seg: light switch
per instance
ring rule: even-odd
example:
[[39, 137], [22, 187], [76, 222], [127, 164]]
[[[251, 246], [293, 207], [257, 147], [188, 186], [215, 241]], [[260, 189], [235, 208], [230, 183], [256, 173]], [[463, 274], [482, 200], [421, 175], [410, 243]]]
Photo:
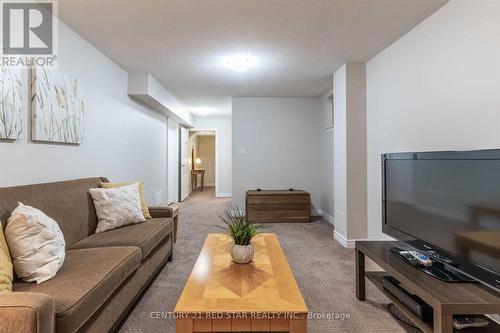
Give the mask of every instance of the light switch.
[[238, 155], [241, 156], [245, 156], [246, 154], [246, 149], [242, 147], [238, 148]]

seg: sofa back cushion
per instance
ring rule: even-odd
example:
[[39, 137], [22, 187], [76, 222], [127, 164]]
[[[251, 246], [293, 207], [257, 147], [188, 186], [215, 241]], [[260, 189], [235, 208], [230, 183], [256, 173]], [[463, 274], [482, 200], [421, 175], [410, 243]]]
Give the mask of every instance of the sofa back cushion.
[[89, 189], [97, 187], [100, 182], [108, 180], [104, 178], [87, 178], [67, 181], [11, 187], [0, 188], [0, 221], [5, 224], [12, 212], [17, 206], [19, 202], [39, 209], [52, 218], [57, 222], [64, 236], [67, 248], [94, 233], [97, 223], [96, 215], [92, 199], [89, 193]]

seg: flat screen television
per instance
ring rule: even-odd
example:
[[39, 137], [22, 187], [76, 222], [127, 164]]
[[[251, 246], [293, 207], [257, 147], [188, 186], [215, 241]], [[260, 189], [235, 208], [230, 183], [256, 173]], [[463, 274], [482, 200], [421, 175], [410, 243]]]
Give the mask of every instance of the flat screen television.
[[382, 154], [382, 196], [383, 232], [401, 241], [418, 250], [428, 254], [445, 265], [500, 291], [500, 150], [400, 153]]

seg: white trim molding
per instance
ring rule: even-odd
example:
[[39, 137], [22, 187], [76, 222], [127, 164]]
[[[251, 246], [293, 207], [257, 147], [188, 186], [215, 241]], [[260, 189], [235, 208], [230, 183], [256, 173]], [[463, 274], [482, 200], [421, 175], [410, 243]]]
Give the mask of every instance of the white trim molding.
[[322, 211], [318, 209], [314, 209], [312, 210], [311, 211], [311, 216], [321, 216], [322, 212]]
[[351, 241], [349, 240], [343, 235], [336, 230], [334, 230], [334, 239], [344, 247], [347, 248], [354, 248], [355, 246], [355, 241]]
[[216, 193], [216, 197], [221, 198], [228, 198], [232, 197], [232, 193]]
[[319, 216], [321, 217], [331, 224], [334, 225], [334, 218], [328, 214], [323, 211], [319, 209], [314, 209], [316, 210], [311, 210], [311, 216]]
[[326, 213], [323, 211], [321, 211], [321, 215], [323, 219], [324, 219], [328, 222], [334, 226], [334, 218], [330, 215]]
[[334, 230], [334, 239], [344, 247], [347, 248], [351, 249], [355, 248], [355, 242], [358, 241], [364, 241], [368, 239], [348, 239], [338, 231]]
[[245, 215], [246, 213], [246, 211], [244, 210], [239, 210], [241, 209], [235, 210], [237, 209], [231, 209], [232, 214], [237, 215]]

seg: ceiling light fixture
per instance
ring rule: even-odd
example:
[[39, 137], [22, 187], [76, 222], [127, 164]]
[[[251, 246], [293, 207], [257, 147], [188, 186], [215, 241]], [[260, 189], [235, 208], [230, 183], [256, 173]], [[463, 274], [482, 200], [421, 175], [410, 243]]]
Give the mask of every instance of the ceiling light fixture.
[[226, 57], [225, 61], [225, 65], [231, 69], [237, 72], [243, 72], [253, 67], [257, 64], [257, 58], [251, 55], [247, 54], [240, 53], [238, 54], [233, 54]]

